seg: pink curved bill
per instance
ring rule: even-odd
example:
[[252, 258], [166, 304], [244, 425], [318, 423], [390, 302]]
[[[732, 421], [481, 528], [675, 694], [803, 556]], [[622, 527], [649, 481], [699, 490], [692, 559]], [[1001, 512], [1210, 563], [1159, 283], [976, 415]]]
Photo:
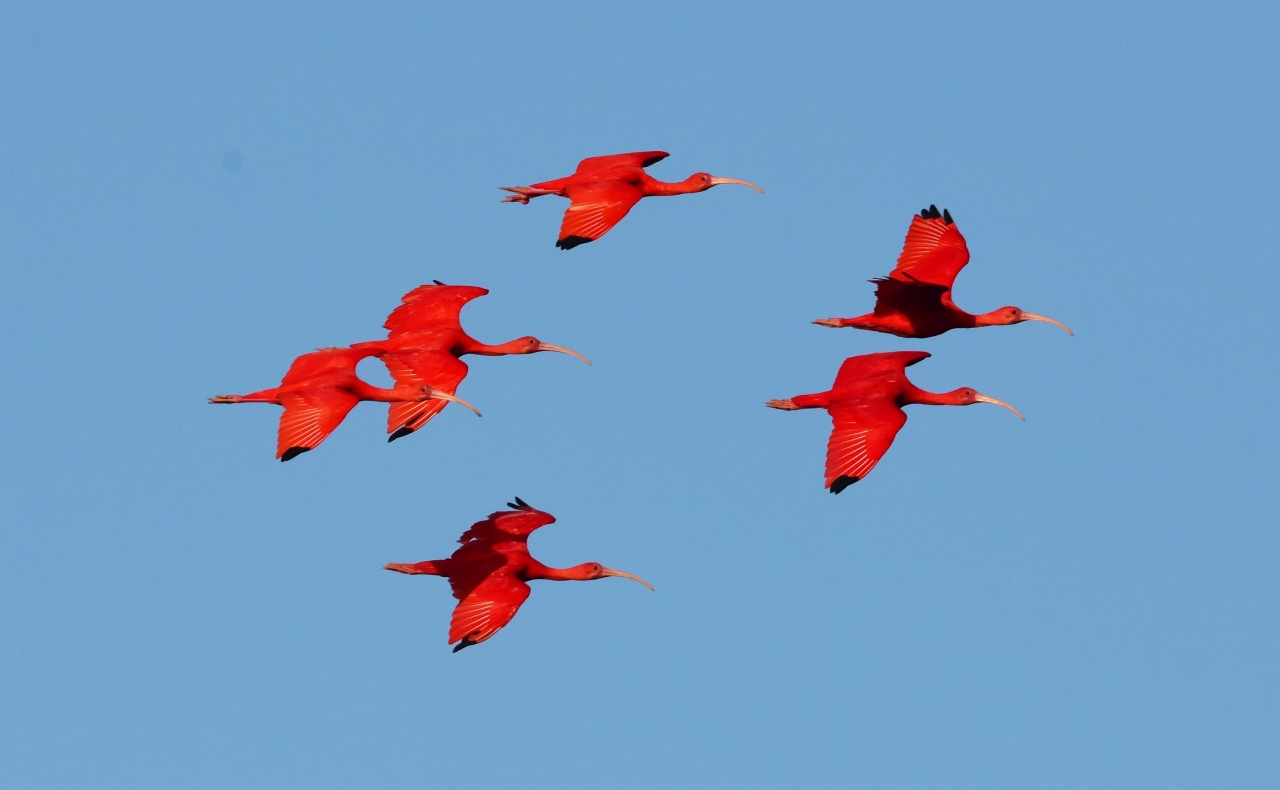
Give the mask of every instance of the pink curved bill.
[[764, 194], [763, 190], [753, 183], [739, 179], [724, 177], [712, 177], [709, 182], [712, 186], [724, 184], [734, 184], [743, 185], [753, 189], [759, 193]]
[[601, 572], [603, 576], [613, 576], [631, 579], [642, 584], [647, 587], [654, 592], [653, 586], [646, 581], [639, 577], [625, 572], [607, 568], [603, 568]]
[[1021, 412], [1006, 402], [981, 394], [975, 394], [975, 401], [997, 405], [1008, 409], [1017, 415], [1021, 420], [1026, 421]]

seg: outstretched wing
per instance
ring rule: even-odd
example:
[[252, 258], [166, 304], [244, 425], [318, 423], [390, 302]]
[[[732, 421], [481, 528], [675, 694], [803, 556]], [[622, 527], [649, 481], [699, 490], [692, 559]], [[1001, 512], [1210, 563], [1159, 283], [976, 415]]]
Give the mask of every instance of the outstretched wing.
[[[419, 351], [388, 353], [380, 357], [397, 384], [418, 387], [428, 385], [447, 394], [453, 395], [468, 372], [468, 366], [447, 350]], [[387, 429], [390, 441], [403, 437], [421, 428], [447, 405], [447, 400], [433, 399], [428, 401], [406, 402], [392, 402], [389, 406]]]
[[876, 285], [876, 302], [873, 314], [877, 316], [902, 315], [911, 316], [932, 314], [950, 302], [949, 287], [935, 284], [902, 280], [889, 277], [870, 280]]
[[647, 151], [592, 157], [582, 160], [577, 167], [575, 174], [583, 174], [621, 167], [633, 167], [646, 168], [667, 157], [668, 153], [660, 151]]
[[565, 213], [556, 246], [566, 250], [598, 239], [620, 221], [643, 196], [639, 187], [628, 181], [616, 178], [567, 187], [566, 192], [572, 203]]
[[278, 400], [284, 407], [278, 431], [277, 459], [287, 461], [318, 446], [343, 420], [359, 401], [358, 397], [344, 390], [333, 388], [322, 388], [282, 394]]
[[907, 419], [904, 411], [891, 401], [884, 398], [870, 398], [862, 401], [838, 402], [829, 407], [834, 426], [828, 442], [824, 486], [836, 494], [865, 477], [875, 466], [887, 451]]
[[930, 284], [950, 289], [958, 272], [969, 262], [969, 254], [965, 241], [948, 212], [939, 213], [934, 205], [913, 218], [895, 269], [890, 275], [890, 279]]
[[360, 360], [372, 353], [349, 348], [331, 347], [301, 355], [294, 360], [282, 380], [282, 386], [301, 383], [313, 379], [337, 373], [354, 375]]
[[384, 324], [391, 339], [408, 332], [420, 332], [443, 327], [460, 328], [460, 313], [464, 305], [473, 299], [488, 293], [488, 289], [472, 286], [434, 284], [419, 286], [402, 297], [402, 304], [392, 311]]
[[931, 356], [928, 352], [916, 351], [900, 351], [896, 352], [882, 352], [849, 357], [842, 363], [832, 388], [833, 392], [847, 389], [861, 382], [873, 379], [882, 380], [886, 378], [905, 378], [905, 368]]
[[510, 621], [530, 594], [530, 586], [513, 575], [500, 570], [490, 574], [461, 598], [452, 615], [449, 633], [449, 644], [459, 643], [454, 652], [488, 639]]

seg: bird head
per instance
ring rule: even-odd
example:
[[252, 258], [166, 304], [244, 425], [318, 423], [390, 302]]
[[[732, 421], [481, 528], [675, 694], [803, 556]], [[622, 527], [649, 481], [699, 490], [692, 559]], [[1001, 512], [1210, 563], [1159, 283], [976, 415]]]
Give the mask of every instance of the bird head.
[[698, 192], [707, 190], [714, 186], [725, 184], [737, 184], [746, 186], [753, 189], [763, 195], [763, 190], [754, 184], [744, 180], [724, 177], [716, 177], [704, 172], [700, 172], [691, 176], [685, 181], [693, 190]]
[[515, 347], [512, 353], [524, 354], [548, 351], [567, 354], [578, 358], [589, 365], [593, 364], [587, 358], [579, 353], [568, 348], [543, 342], [532, 336], [526, 336], [513, 341], [509, 345]]
[[988, 403], [1000, 406], [1010, 410], [1025, 422], [1025, 417], [1016, 408], [1005, 402], [977, 392], [971, 388], [960, 388], [947, 394], [955, 401], [955, 405], [971, 405], [977, 403]]
[[581, 580], [594, 580], [610, 576], [632, 579], [654, 591], [653, 586], [646, 581], [639, 577], [625, 572], [605, 567], [598, 563], [589, 562], [575, 566], [569, 570], [574, 578]]
[[1048, 317], [1026, 312], [1015, 306], [1006, 306], [987, 314], [979, 321], [980, 325], [1008, 325], [1020, 323], [1026, 321], [1037, 321], [1050, 323], [1059, 327], [1071, 335], [1075, 335], [1068, 327], [1060, 322]]
[[478, 417], [482, 414], [473, 406], [464, 400], [457, 397], [436, 389], [428, 385], [425, 385], [419, 388], [419, 394], [414, 400], [418, 402], [439, 399], [457, 403], [465, 407], [474, 412]]

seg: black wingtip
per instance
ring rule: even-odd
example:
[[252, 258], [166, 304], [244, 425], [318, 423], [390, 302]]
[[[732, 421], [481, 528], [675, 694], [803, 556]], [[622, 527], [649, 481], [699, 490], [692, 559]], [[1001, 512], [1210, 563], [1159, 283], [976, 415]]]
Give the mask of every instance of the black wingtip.
[[455, 653], [467, 647], [477, 644], [477, 642], [470, 641], [470, 637], [464, 637], [453, 649], [451, 652]]
[[949, 225], [954, 224], [954, 221], [949, 212], [950, 211], [944, 208], [942, 217], [945, 224]]
[[433, 279], [433, 283], [436, 285], [440, 286], [444, 286], [446, 284], [437, 279]]
[[508, 502], [507, 506], [514, 510], [530, 510], [533, 508], [518, 497], [518, 496], [514, 498], [514, 502]]
[[304, 453], [309, 451], [313, 448], [295, 446], [290, 448], [283, 453], [280, 458], [281, 462], [286, 462]]
[[[924, 219], [936, 219], [943, 218], [943, 213], [940, 213], [935, 204], [931, 204], [928, 208], [922, 210], [919, 216]], [[949, 217], [946, 221], [950, 224]]]
[[840, 476], [832, 483], [829, 489], [832, 494], [839, 494], [847, 487], [859, 481], [860, 478], [853, 476]]
[[415, 429], [405, 426], [398, 429], [388, 437], [388, 443], [392, 442], [398, 439], [409, 435], [416, 431]]
[[581, 236], [572, 235], [557, 241], [555, 246], [564, 250], [568, 250], [580, 245], [593, 241], [593, 239]]

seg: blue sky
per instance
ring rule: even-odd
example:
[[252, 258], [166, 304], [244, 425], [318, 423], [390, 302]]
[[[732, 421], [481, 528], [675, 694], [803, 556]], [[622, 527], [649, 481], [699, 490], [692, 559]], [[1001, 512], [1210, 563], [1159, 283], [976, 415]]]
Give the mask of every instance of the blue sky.
[[[8, 4], [0, 13], [0, 325], [7, 340], [0, 459], [0, 784], [49, 788], [488, 787], [1269, 788], [1280, 784], [1277, 346], [1280, 13], [1273, 4], [756, 4], [336, 6], [154, 3], [95, 10], [72, 4]], [[386, 445], [383, 407], [363, 404], [320, 449], [285, 465], [273, 460], [276, 407], [208, 407], [206, 397], [273, 386], [298, 353], [373, 338], [401, 294], [433, 278], [491, 289], [463, 313], [468, 332], [489, 343], [531, 334], [591, 356], [593, 368], [558, 354], [476, 360], [461, 392], [485, 417], [450, 408], [415, 437]], [[594, 560], [645, 576], [658, 592], [624, 581], [541, 583], [511, 625], [487, 643], [453, 656], [444, 642], [452, 601], [443, 580], [387, 574], [382, 564], [447, 556], [462, 529], [517, 495], [560, 519], [531, 540], [536, 557], [556, 566]], [[898, 348], [932, 352], [911, 378], [935, 392], [968, 385], [1020, 407], [1026, 424], [999, 408], [914, 408], [894, 447], [869, 477], [836, 498], [821, 490], [826, 415], [769, 411], [763, 401], [826, 389], [845, 356]], [[1077, 337], [1037, 323], [918, 340], [811, 326], [812, 318], [867, 312], [873, 277], [890, 271], [912, 213], [933, 202], [953, 212], [974, 257], [956, 285], [957, 303], [978, 313], [1009, 303], [1068, 322]], [[497, 187], [565, 176], [585, 156], [653, 148], [672, 152], [651, 173], [671, 181], [702, 170], [762, 185], [645, 202], [602, 241], [564, 253], [553, 246], [564, 200], [502, 205]]]

